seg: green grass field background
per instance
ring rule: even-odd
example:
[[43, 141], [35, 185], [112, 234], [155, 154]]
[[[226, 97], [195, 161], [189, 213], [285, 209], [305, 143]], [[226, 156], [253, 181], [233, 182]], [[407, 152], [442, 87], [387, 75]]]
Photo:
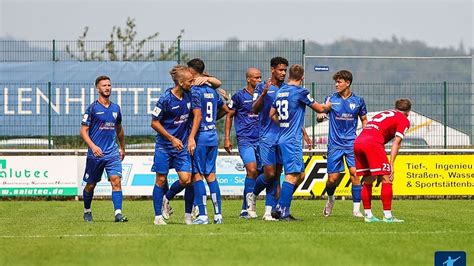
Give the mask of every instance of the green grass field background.
[[[434, 251], [461, 250], [467, 252], [467, 265], [474, 265], [474, 202], [470, 200], [395, 200], [393, 206], [395, 216], [406, 221], [402, 224], [373, 223], [368, 224], [351, 216], [352, 201], [337, 201], [332, 217], [326, 218], [322, 217], [323, 200], [297, 200], [293, 202], [292, 213], [303, 221], [293, 222], [265, 222], [259, 219], [247, 220], [237, 218], [241, 204], [241, 200], [223, 200], [224, 225], [183, 225], [183, 201], [178, 199], [171, 202], [175, 211], [167, 226], [153, 226], [154, 215], [151, 200], [124, 202], [124, 212], [129, 218], [129, 223], [113, 223], [113, 206], [110, 200], [93, 201], [94, 223], [88, 224], [82, 221], [82, 202], [70, 201], [0, 201], [0, 265], [434, 265]], [[374, 215], [381, 217], [381, 205], [378, 199], [373, 202]], [[257, 207], [261, 216], [264, 202], [259, 199]], [[212, 205], [208, 201], [208, 210], [212, 213]]]

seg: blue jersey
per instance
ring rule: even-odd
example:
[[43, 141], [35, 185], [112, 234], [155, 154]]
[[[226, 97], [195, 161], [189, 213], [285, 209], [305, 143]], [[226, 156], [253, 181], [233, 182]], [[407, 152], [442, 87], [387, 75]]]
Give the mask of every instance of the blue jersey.
[[[259, 131], [260, 141], [270, 143], [276, 143], [278, 138], [279, 132], [279, 126], [275, 123], [272, 120], [269, 116], [270, 110], [275, 99], [277, 93], [280, 88], [286, 85], [285, 83], [282, 83], [280, 87], [274, 86], [276, 85], [271, 84], [267, 93], [264, 99], [262, 108], [259, 113], [259, 123], [260, 127]], [[265, 86], [265, 82], [261, 82], [256, 86], [254, 96], [254, 101], [261, 95], [263, 90]]]
[[310, 106], [314, 103], [314, 99], [310, 95], [308, 90], [302, 87], [291, 85], [287, 85], [280, 88], [272, 105], [278, 112], [280, 133], [278, 140], [278, 144], [292, 142], [301, 143], [303, 138], [302, 129], [304, 125], [305, 111], [306, 105]]
[[[177, 98], [171, 91], [172, 88], [169, 88], [161, 95], [152, 113], [152, 120], [159, 120], [161, 124], [168, 133], [177, 138], [186, 146], [187, 144], [189, 134], [190, 124], [189, 116], [191, 108], [191, 94], [184, 92], [182, 99]], [[174, 149], [171, 142], [159, 133], [156, 136], [156, 148], [165, 148]]]
[[207, 85], [201, 85], [192, 87], [192, 100], [191, 109], [200, 109], [202, 113], [202, 117], [197, 135], [196, 136], [196, 144], [203, 146], [218, 146], [218, 136], [216, 126], [217, 116], [218, 110], [223, 106], [223, 102], [216, 90]]
[[359, 116], [363, 116], [367, 114], [367, 110], [364, 99], [352, 93], [347, 99], [343, 99], [338, 93], [335, 93], [325, 98], [324, 103], [329, 98], [332, 105], [331, 109], [329, 112], [329, 134], [328, 147], [335, 148], [352, 149], [356, 134]]
[[253, 96], [245, 88], [235, 93], [232, 97], [231, 102], [228, 107], [235, 112], [234, 125], [236, 133], [238, 145], [242, 145], [255, 144], [258, 142], [259, 131], [258, 130], [258, 115], [254, 114], [252, 110], [253, 100]]
[[[83, 117], [81, 124], [89, 127], [89, 136], [96, 146], [100, 147], [105, 157], [114, 156], [118, 156], [118, 146], [116, 140], [116, 127], [122, 123], [122, 117], [119, 105], [111, 102], [110, 103], [109, 107], [106, 107], [96, 100], [88, 107]], [[91, 149], [89, 147], [87, 157], [94, 157]]]

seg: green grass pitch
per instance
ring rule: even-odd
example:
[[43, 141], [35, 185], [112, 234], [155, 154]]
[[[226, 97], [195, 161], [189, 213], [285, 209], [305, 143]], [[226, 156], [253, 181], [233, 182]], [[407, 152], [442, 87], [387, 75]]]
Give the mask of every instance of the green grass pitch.
[[[293, 222], [265, 222], [259, 219], [247, 220], [237, 218], [241, 204], [241, 200], [223, 200], [224, 225], [202, 225], [188, 226], [183, 224], [183, 201], [179, 199], [171, 202], [175, 211], [167, 226], [154, 226], [152, 203], [148, 201], [124, 201], [124, 212], [129, 218], [129, 223], [113, 223], [113, 210], [111, 200], [98, 200], [93, 202], [94, 223], [88, 224], [82, 221], [82, 202], [70, 201], [0, 201], [0, 265], [434, 265], [434, 251], [460, 250], [467, 252], [467, 265], [474, 265], [474, 200], [397, 200], [393, 202], [394, 215], [406, 221], [402, 224], [372, 223], [368, 224], [351, 216], [352, 201], [337, 201], [332, 217], [326, 218], [322, 217], [323, 200], [295, 200], [292, 205], [292, 213], [303, 221]], [[381, 205], [378, 199], [373, 202], [374, 215], [381, 217]], [[264, 201], [259, 200], [257, 206], [261, 216]], [[208, 210], [212, 213], [212, 205], [208, 201]]]

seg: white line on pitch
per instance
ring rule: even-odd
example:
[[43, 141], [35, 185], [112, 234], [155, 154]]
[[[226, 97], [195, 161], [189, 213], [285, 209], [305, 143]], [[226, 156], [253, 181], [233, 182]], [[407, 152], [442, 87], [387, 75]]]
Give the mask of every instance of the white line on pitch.
[[[172, 236], [215, 236], [238, 235], [268, 235], [267, 233], [249, 232], [221, 233], [210, 232], [208, 233], [156, 233], [157, 234], [149, 233], [127, 234], [75, 234], [53, 235], [0, 235], [0, 238], [6, 239], [23, 238], [79, 238], [102, 237], [112, 238], [117, 237], [149, 237]], [[414, 235], [421, 234], [419, 235], [442, 234], [471, 234], [474, 232], [468, 231], [418, 231], [400, 232], [389, 231], [385, 232], [370, 232], [371, 235], [389, 235], [396, 234]], [[313, 232], [308, 232], [304, 232], [309, 235], [313, 234], [316, 235], [347, 235], [360, 234], [360, 232], [331, 232], [327, 231]], [[276, 234], [280, 235], [293, 235], [298, 232], [272, 232], [271, 236]]]

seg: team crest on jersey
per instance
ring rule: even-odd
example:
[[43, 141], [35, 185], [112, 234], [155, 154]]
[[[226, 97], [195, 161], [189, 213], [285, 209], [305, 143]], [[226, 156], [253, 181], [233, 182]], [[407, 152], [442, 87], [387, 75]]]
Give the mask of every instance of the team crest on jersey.
[[354, 110], [356, 106], [355, 103], [350, 103], [349, 106], [351, 110]]
[[117, 112], [113, 112], [112, 114], [115, 120], [117, 118], [118, 114]]
[[188, 102], [187, 104], [187, 108], [190, 109], [191, 105], [192, 104]]

